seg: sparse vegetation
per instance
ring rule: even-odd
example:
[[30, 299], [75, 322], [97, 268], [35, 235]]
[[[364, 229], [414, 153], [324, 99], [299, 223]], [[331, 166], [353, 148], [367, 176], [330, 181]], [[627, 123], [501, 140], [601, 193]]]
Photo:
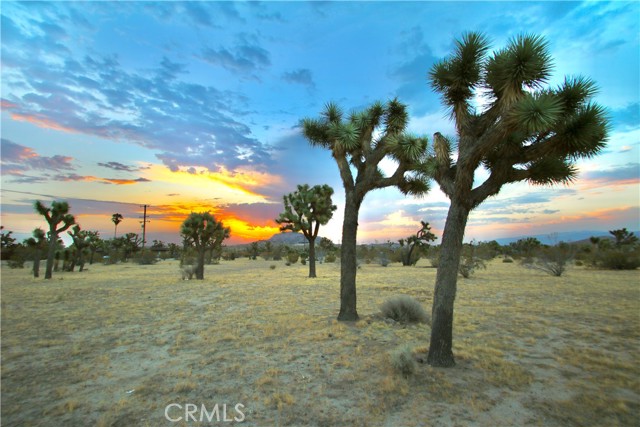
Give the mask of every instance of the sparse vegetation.
[[416, 372], [417, 368], [417, 363], [413, 355], [411, 347], [407, 345], [402, 345], [390, 354], [390, 360], [392, 368], [406, 378], [410, 377]]
[[383, 317], [388, 318], [401, 323], [429, 323], [429, 315], [418, 301], [407, 295], [401, 295], [399, 296], [394, 296], [383, 303], [380, 308]]
[[[466, 424], [472, 418], [484, 427], [504, 419], [505, 404], [494, 396], [508, 396], [509, 406], [531, 419], [544, 419], [549, 427], [571, 426], [634, 425], [640, 410], [640, 369], [634, 359], [635, 345], [640, 339], [640, 325], [636, 322], [638, 272], [573, 268], [570, 275], [553, 278], [513, 263], [489, 262], [489, 273], [477, 279], [483, 285], [461, 286], [454, 327], [459, 370], [446, 372], [426, 365], [427, 346], [414, 347], [428, 338], [429, 326], [420, 324], [388, 325], [376, 319], [381, 305], [400, 291], [420, 301], [431, 301], [434, 293], [398, 262], [384, 268], [364, 264], [359, 272], [362, 320], [351, 324], [328, 320], [327, 315], [336, 309], [335, 286], [341, 274], [338, 264], [324, 264], [317, 280], [299, 280], [306, 268], [297, 264], [263, 279], [273, 261], [251, 261], [244, 257], [215, 266], [217, 274], [180, 286], [177, 282], [178, 260], [167, 260], [154, 265], [121, 264], [117, 267], [96, 264], [82, 275], [61, 271], [52, 282], [32, 278], [29, 270], [2, 269], [2, 425], [25, 425], [44, 414], [51, 425], [111, 425], [144, 418], [147, 425], [165, 425], [164, 407], [175, 399], [214, 400], [246, 404], [247, 425], [272, 425], [277, 418], [283, 424], [317, 427], [339, 425], [409, 425], [418, 418], [437, 425]], [[409, 346], [418, 364], [408, 377], [392, 368], [390, 350]], [[436, 269], [419, 269], [424, 281], [435, 281]]]

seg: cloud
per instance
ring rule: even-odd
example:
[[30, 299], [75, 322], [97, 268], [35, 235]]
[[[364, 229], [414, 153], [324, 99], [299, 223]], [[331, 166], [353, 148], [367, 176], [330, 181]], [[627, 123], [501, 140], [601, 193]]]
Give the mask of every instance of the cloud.
[[126, 165], [119, 162], [113, 161], [112, 161], [104, 163], [102, 162], [96, 163], [100, 166], [118, 171], [133, 172], [138, 171], [141, 169], [139, 167], [131, 166]]
[[611, 168], [594, 170], [588, 171], [581, 174], [581, 183], [583, 187], [594, 188], [605, 186], [632, 185], [640, 183], [640, 163], [627, 163], [623, 165], [618, 165]]
[[207, 47], [202, 50], [202, 59], [214, 65], [220, 66], [234, 73], [239, 72], [245, 74], [250, 74], [260, 69], [265, 68], [271, 65], [270, 54], [267, 50], [258, 45], [257, 36], [243, 33], [238, 35], [236, 44], [231, 50], [223, 47], [216, 49]]
[[640, 103], [636, 102], [635, 103], [631, 103], [624, 108], [616, 109], [612, 111], [612, 123], [615, 128], [630, 129], [637, 129], [640, 125]]
[[59, 181], [64, 182], [75, 181], [96, 182], [106, 184], [124, 185], [128, 185], [140, 183], [151, 182], [149, 179], [143, 178], [131, 179], [111, 178], [107, 178], [99, 177], [88, 175], [79, 175], [74, 173], [72, 174], [68, 174], [46, 175], [48, 180]]
[[310, 89], [315, 89], [315, 84], [311, 70], [305, 68], [301, 68], [290, 72], [283, 73], [282, 78], [285, 81], [290, 83], [299, 84], [306, 86]]
[[[28, 121], [41, 127], [96, 136], [113, 140], [133, 143], [157, 151], [157, 157], [174, 170], [182, 166], [202, 166], [214, 171], [223, 167], [232, 170], [245, 164], [263, 170], [270, 159], [270, 147], [256, 139], [248, 126], [237, 118], [246, 114], [247, 99], [242, 94], [181, 80], [180, 75], [188, 72], [183, 65], [163, 58], [154, 70], [126, 71], [116, 57], [91, 53], [77, 58], [67, 50], [62, 51], [53, 49], [42, 55], [37, 54], [29, 45], [33, 38], [4, 15], [12, 36], [7, 40], [3, 39], [3, 95], [2, 108], [8, 112], [14, 120]], [[268, 52], [258, 46], [255, 38], [248, 35], [241, 35], [236, 49], [231, 54], [231, 62], [250, 70], [270, 64]], [[39, 28], [43, 23], [33, 22]]]
[[41, 156], [29, 147], [24, 146], [13, 142], [3, 137], [0, 141], [2, 156], [1, 162], [2, 166], [2, 175], [15, 175], [22, 176], [24, 171], [31, 170], [50, 170], [54, 171], [69, 170], [75, 169], [71, 163], [73, 158], [68, 156], [56, 155], [51, 157]]

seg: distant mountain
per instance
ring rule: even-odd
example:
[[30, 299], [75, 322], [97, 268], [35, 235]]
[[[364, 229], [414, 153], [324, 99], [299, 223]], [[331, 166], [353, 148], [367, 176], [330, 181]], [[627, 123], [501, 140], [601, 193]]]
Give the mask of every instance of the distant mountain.
[[[532, 235], [525, 235], [516, 237], [512, 237], [495, 239], [500, 245], [506, 245], [524, 238], [531, 237], [537, 238], [542, 244], [552, 245], [561, 242], [573, 243], [574, 242], [588, 242], [590, 237], [613, 238], [611, 234], [607, 231], [582, 230], [584, 231], [559, 232], [559, 233]], [[640, 237], [640, 232], [635, 231], [634, 234]]]
[[[308, 242], [302, 233], [286, 232], [282, 232], [274, 235], [267, 240], [268, 241], [274, 244], [283, 244], [288, 245], [303, 244]], [[318, 237], [318, 242], [320, 239]]]

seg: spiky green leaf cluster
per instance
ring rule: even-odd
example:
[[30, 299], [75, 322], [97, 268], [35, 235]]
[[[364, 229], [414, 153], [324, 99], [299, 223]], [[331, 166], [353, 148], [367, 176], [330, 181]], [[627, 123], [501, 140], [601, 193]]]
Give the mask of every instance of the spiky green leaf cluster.
[[230, 236], [230, 229], [224, 226], [223, 222], [217, 220], [211, 213], [207, 212], [196, 213], [192, 212], [181, 225], [181, 235], [187, 244], [195, 246], [197, 249], [214, 247], [222, 243], [222, 241]]
[[[553, 88], [547, 86], [553, 66], [548, 43], [542, 36], [522, 35], [512, 39], [505, 48], [490, 54], [488, 40], [481, 34], [471, 33], [463, 36], [451, 56], [434, 65], [430, 73], [433, 88], [441, 94], [444, 103], [450, 108], [456, 124], [458, 143], [458, 154], [453, 155], [450, 142], [437, 135], [434, 142], [436, 167], [435, 179], [449, 196], [460, 182], [469, 187], [465, 196], [471, 207], [477, 206], [485, 198], [498, 192], [503, 184], [523, 180], [542, 185], [570, 183], [576, 176], [575, 160], [596, 156], [605, 147], [609, 128], [608, 119], [604, 108], [591, 100], [597, 91], [594, 82], [584, 77], [566, 78], [559, 87]], [[472, 191], [473, 173], [481, 164], [490, 171], [490, 179]], [[477, 89], [481, 89], [488, 106], [476, 106]]]
[[[75, 222], [74, 216], [69, 213], [70, 208], [68, 202], [64, 201], [53, 201], [50, 208], [46, 206], [41, 202], [36, 200], [34, 207], [36, 212], [43, 216], [49, 225], [51, 233], [55, 234], [55, 236], [71, 227]], [[57, 228], [59, 223], [62, 223], [61, 227]]]
[[311, 187], [308, 184], [298, 185], [295, 192], [288, 194], [283, 197], [285, 211], [283, 211], [275, 221], [281, 226], [280, 231], [290, 231], [297, 232], [302, 231], [307, 239], [314, 239], [318, 235], [319, 226], [327, 224], [332, 217], [334, 212], [337, 208], [332, 202], [333, 189], [327, 185], [318, 185]]
[[[347, 119], [339, 107], [333, 103], [327, 104], [319, 119], [304, 119], [301, 123], [305, 137], [314, 145], [329, 149], [337, 162], [345, 188], [354, 188], [357, 182], [360, 186], [359, 193], [363, 198], [365, 193], [374, 189], [395, 186], [407, 194], [422, 195], [428, 191], [428, 178], [425, 173], [428, 160], [427, 146], [428, 142], [426, 138], [406, 134], [405, 130], [409, 119], [406, 106], [394, 98], [386, 103], [377, 102], [362, 111], [353, 112]], [[390, 176], [385, 176], [378, 166], [385, 157], [393, 158], [398, 164], [396, 171]], [[354, 178], [350, 167], [355, 168], [358, 177]]]

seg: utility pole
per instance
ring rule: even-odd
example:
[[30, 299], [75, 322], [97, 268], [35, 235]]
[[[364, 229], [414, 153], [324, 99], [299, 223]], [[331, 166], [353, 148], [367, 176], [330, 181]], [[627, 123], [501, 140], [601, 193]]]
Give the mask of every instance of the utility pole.
[[140, 206], [144, 208], [143, 219], [141, 222], [142, 224], [142, 249], [144, 249], [146, 242], [146, 223], [150, 222], [147, 218], [147, 208], [150, 206], [145, 204], [145, 205]]

